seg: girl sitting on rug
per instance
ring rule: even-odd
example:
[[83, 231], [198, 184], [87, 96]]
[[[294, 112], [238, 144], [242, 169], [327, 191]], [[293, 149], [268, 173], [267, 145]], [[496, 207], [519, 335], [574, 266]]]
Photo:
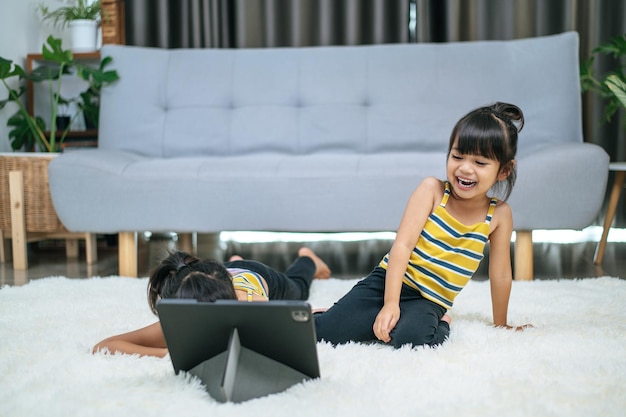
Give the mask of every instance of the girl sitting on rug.
[[[160, 263], [150, 274], [148, 285], [148, 301], [152, 312], [156, 314], [156, 305], [158, 300], [164, 298], [194, 298], [200, 301], [214, 301], [218, 299], [235, 299], [246, 302], [276, 300], [308, 300], [310, 286], [313, 278], [329, 278], [331, 272], [326, 263], [309, 248], [304, 247], [299, 249], [297, 258], [288, 268], [285, 273], [281, 273], [259, 262], [243, 259], [239, 256], [234, 256], [223, 264], [208, 260], [201, 260], [184, 252], [179, 251], [171, 254]], [[156, 322], [144, 328], [104, 339], [93, 348], [94, 353], [105, 349], [112, 353], [119, 352], [163, 357], [168, 353], [160, 323]]]
[[[515, 156], [517, 148], [518, 133], [524, 125], [523, 113], [517, 106], [505, 103], [496, 103], [490, 106], [479, 108], [464, 116], [453, 129], [448, 149], [446, 182], [432, 177], [424, 179], [410, 197], [390, 251], [366, 278], [357, 283], [349, 292], [324, 313], [314, 315], [318, 340], [339, 344], [350, 342], [369, 342], [379, 340], [397, 347], [404, 345], [440, 345], [449, 335], [451, 318], [446, 311], [452, 307], [454, 299], [468, 282], [479, 266], [486, 243], [490, 241], [490, 261], [489, 270], [494, 326], [512, 328], [507, 323], [507, 311], [512, 282], [510, 243], [513, 225], [511, 207], [504, 201], [509, 196], [516, 178]], [[490, 190], [503, 191], [503, 201], [487, 195]], [[518, 331], [531, 325], [515, 327]]]

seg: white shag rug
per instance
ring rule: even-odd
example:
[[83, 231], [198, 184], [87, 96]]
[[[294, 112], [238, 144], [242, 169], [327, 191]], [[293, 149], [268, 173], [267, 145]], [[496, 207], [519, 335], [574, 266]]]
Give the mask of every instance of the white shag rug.
[[[350, 344], [334, 348], [324, 343], [317, 343], [322, 378], [298, 384], [281, 393], [240, 403], [220, 403], [211, 398], [196, 379], [183, 374], [175, 375], [169, 357], [162, 359], [123, 355], [90, 354], [91, 347], [104, 337], [138, 328], [156, 320], [147, 307], [146, 294], [147, 280], [117, 277], [81, 279], [55, 277], [36, 280], [22, 287], [0, 288], [0, 417], [64, 416], [142, 417], [157, 416], [388, 416], [542, 416], [626, 416], [626, 280], [611, 278], [514, 282], [509, 311], [510, 324], [532, 323], [537, 327], [521, 333], [492, 328], [489, 282], [471, 282], [458, 298], [451, 314], [453, 318], [450, 340], [438, 348], [394, 349], [386, 346]], [[310, 302], [314, 308], [328, 306], [357, 281], [332, 279], [314, 282]]]

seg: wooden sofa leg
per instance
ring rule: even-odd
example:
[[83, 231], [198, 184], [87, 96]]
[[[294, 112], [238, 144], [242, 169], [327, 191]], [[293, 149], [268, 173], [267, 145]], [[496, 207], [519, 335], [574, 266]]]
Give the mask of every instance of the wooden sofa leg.
[[138, 251], [137, 232], [120, 232], [118, 238], [119, 272], [120, 276], [129, 277], [138, 277]]
[[24, 270], [28, 269], [27, 251], [27, 243], [24, 204], [24, 180], [22, 171], [9, 171], [10, 204], [12, 236], [13, 260], [13, 266], [15, 270]]
[[88, 265], [96, 263], [98, 258], [97, 255], [97, 235], [94, 233], [85, 233], [85, 239], [86, 261]]
[[78, 258], [79, 254], [79, 243], [78, 239], [74, 238], [68, 238], [65, 240], [66, 250], [66, 257], [69, 259], [74, 259]]
[[197, 252], [197, 240], [196, 233], [178, 233], [178, 245], [177, 245], [179, 249], [195, 256]]
[[517, 280], [527, 280], [525, 281], [533, 280], [533, 252], [532, 231], [516, 231], [514, 262], [515, 267], [514, 274], [514, 279]]
[[1, 229], [0, 232], [0, 263], [4, 263], [6, 262], [8, 257], [6, 251], [5, 238], [3, 233]]

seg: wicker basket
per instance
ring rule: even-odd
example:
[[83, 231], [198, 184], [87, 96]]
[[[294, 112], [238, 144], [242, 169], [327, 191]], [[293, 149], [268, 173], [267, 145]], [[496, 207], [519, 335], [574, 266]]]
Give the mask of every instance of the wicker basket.
[[58, 154], [19, 154], [0, 154], [0, 231], [11, 233], [11, 217], [9, 175], [10, 171], [19, 170], [23, 172], [24, 184], [24, 205], [26, 232], [43, 232], [47, 233], [67, 231], [59, 219], [54, 209], [50, 194], [48, 180], [48, 163]]

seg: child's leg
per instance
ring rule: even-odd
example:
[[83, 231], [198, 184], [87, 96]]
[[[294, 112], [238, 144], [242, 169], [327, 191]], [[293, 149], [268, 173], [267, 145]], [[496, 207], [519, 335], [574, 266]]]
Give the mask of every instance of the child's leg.
[[308, 257], [297, 258], [289, 268], [287, 273], [282, 273], [258, 261], [246, 260], [237, 260], [229, 261], [224, 263], [227, 268], [237, 268], [248, 269], [261, 275], [266, 280], [270, 300], [304, 300], [308, 299], [309, 293], [309, 288], [316, 268], [313, 260]]
[[444, 308], [424, 298], [418, 292], [411, 290], [405, 290], [403, 287], [403, 295], [400, 302], [401, 314], [400, 319], [391, 334], [392, 339], [390, 343], [395, 347], [399, 347], [406, 344], [411, 344], [415, 346], [424, 345], [434, 346], [443, 343], [449, 334], [450, 330], [449, 323], [441, 319], [447, 311]]
[[383, 304], [385, 269], [376, 267], [369, 276], [358, 282], [351, 290], [324, 313], [315, 314], [316, 333], [318, 341], [326, 341], [336, 345], [351, 342], [369, 342], [377, 340], [373, 330], [373, 324]]
[[[309, 296], [309, 289], [314, 278], [328, 278], [330, 275], [330, 270], [326, 263], [309, 248], [303, 247], [298, 252], [298, 256], [282, 275], [282, 277], [275, 277], [276, 280], [273, 284], [273, 294], [272, 298], [307, 300]], [[284, 277], [288, 278], [285, 281]]]
[[227, 267], [233, 267], [247, 269], [254, 271], [261, 275], [267, 282], [270, 300], [307, 300], [309, 296], [309, 291], [313, 278], [328, 278], [330, 275], [330, 270], [326, 263], [313, 252], [310, 248], [302, 247], [298, 253], [299, 257], [288, 267], [285, 273], [279, 272], [268, 266], [257, 261], [245, 260], [240, 255], [233, 255], [225, 265]]
[[331, 271], [327, 264], [311, 249], [307, 247], [303, 247], [299, 249], [298, 254], [299, 257], [308, 257], [312, 259], [315, 265], [315, 272], [313, 277], [319, 279], [323, 279], [330, 278]]
[[287, 269], [284, 274], [285, 279], [282, 279], [274, 283], [275, 285], [274, 292], [280, 297], [287, 299], [307, 300], [309, 296], [309, 290], [315, 274], [316, 268], [314, 260], [309, 257], [297, 257], [294, 261]]

